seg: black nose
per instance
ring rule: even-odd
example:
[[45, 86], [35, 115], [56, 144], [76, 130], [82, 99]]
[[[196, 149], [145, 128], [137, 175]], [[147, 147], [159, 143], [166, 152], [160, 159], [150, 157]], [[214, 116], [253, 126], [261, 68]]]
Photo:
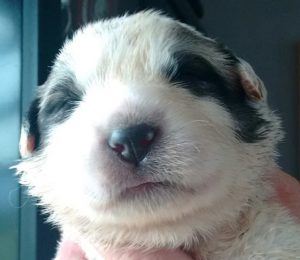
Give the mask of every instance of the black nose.
[[116, 153], [124, 160], [133, 164], [138, 165], [146, 156], [150, 150], [150, 148], [155, 138], [156, 134], [156, 128], [150, 126], [146, 124], [142, 124], [134, 126], [128, 128], [118, 129], [113, 130], [109, 138], [108, 143], [111, 149]]

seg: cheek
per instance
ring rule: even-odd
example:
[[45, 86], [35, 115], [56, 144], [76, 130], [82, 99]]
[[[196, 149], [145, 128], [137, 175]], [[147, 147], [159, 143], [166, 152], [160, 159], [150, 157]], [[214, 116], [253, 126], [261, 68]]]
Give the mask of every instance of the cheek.
[[104, 175], [100, 175], [98, 171], [99, 166], [98, 162], [101, 156], [100, 145], [101, 140], [97, 134], [96, 130], [86, 123], [84, 119], [78, 121], [78, 118], [75, 117], [70, 119], [61, 125], [54, 128], [48, 140], [48, 145], [45, 152], [46, 158], [43, 168], [43, 173], [46, 178], [51, 180], [48, 184], [52, 183], [52, 190], [61, 198], [66, 200], [70, 203], [83, 201], [96, 192], [101, 192], [101, 184], [106, 182], [100, 178], [104, 178]]
[[239, 146], [233, 130], [234, 124], [229, 114], [219, 105], [209, 100], [202, 100], [190, 102], [179, 111], [175, 108], [169, 112], [168, 116], [170, 129], [168, 131], [174, 134], [174, 138], [173, 142], [186, 148], [183, 156], [188, 160], [186, 169], [183, 177], [186, 182], [192, 185], [197, 185], [207, 178], [213, 176], [223, 178], [223, 175], [231, 172], [238, 157], [237, 151]]

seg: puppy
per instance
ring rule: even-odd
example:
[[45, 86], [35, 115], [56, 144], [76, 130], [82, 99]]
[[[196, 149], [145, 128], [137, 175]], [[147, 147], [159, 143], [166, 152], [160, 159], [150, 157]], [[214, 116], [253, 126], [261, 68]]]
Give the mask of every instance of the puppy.
[[220, 260], [245, 259], [300, 259], [300, 226], [279, 204], [267, 202], [273, 191], [266, 180], [275, 166], [275, 146], [281, 138], [280, 121], [267, 105], [265, 88], [248, 63], [233, 55], [228, 49], [186, 25], [153, 11], [147, 11], [136, 14], [90, 24], [75, 33], [72, 39], [67, 41], [58, 55], [48, 79], [40, 88], [30, 109], [23, 133], [21, 152], [25, 158], [17, 167], [22, 184], [28, 186], [31, 195], [37, 197], [53, 223], [59, 227], [66, 237], [70, 237], [82, 247], [89, 259], [101, 259], [101, 250], [110, 247], [127, 247], [147, 249], [160, 248], [181, 248], [197, 259]]

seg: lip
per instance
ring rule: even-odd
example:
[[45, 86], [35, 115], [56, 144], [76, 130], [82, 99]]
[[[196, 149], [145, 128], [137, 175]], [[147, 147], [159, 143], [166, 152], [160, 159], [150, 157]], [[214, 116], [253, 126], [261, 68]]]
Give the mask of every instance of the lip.
[[120, 196], [122, 198], [127, 198], [131, 197], [142, 196], [159, 190], [160, 189], [166, 188], [167, 185], [165, 183], [161, 182], [145, 182], [134, 186], [125, 188], [121, 193]]

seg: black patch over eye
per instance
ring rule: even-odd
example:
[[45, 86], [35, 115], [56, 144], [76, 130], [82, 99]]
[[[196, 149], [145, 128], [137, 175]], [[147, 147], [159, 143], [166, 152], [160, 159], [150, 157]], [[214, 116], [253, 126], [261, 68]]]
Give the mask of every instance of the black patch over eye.
[[173, 65], [168, 67], [166, 71], [166, 75], [171, 83], [177, 84], [181, 87], [188, 89], [192, 94], [199, 96], [211, 96], [217, 98], [224, 97], [227, 95], [225, 85], [227, 84], [223, 78], [210, 63], [200, 56], [195, 54], [185, 53], [175, 53], [173, 57], [175, 61]]
[[180, 54], [174, 54], [175, 64], [173, 68], [170, 68], [170, 80], [172, 81], [196, 79], [207, 81], [214, 81], [219, 79], [219, 75], [218, 75], [213, 67], [203, 58], [198, 55], [185, 53]]
[[[175, 61], [173, 65], [168, 67], [165, 73], [170, 82], [189, 91], [194, 95], [200, 97], [209, 96], [218, 100], [231, 114], [237, 124], [236, 130], [235, 131], [238, 138], [242, 141], [248, 143], [253, 143], [258, 141], [264, 139], [271, 123], [262, 118], [256, 109], [252, 107], [241, 85], [239, 77], [233, 78], [229, 81], [225, 80], [213, 66], [207, 60], [197, 55], [183, 52], [181, 53], [175, 53], [174, 58]], [[237, 65], [238, 61], [229, 51], [224, 50], [224, 56], [229, 58], [226, 66], [233, 69]]]
[[39, 148], [40, 142], [40, 131], [38, 123], [38, 118], [40, 102], [39, 98], [35, 98], [32, 102], [28, 111], [24, 119], [23, 123], [23, 127], [27, 135], [27, 139], [30, 136], [34, 138], [34, 145], [33, 150], [37, 150]]
[[47, 124], [59, 123], [63, 121], [68, 118], [71, 113], [78, 105], [78, 103], [81, 99], [82, 94], [76, 87], [72, 81], [66, 81], [66, 82], [58, 84], [53, 87], [49, 93], [46, 98], [46, 102], [40, 114], [40, 121], [42, 121], [42, 124]]

